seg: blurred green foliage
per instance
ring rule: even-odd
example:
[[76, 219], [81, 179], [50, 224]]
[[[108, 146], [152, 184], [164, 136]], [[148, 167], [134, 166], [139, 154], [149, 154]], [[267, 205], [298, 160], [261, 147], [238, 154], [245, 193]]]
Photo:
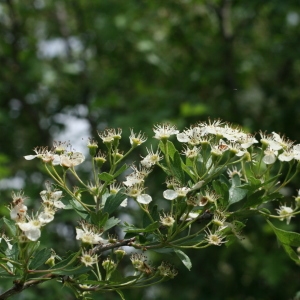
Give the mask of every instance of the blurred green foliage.
[[[122, 127], [126, 133], [131, 128], [144, 131], [151, 137], [153, 123], [171, 121], [182, 129], [191, 123], [208, 118], [219, 118], [241, 125], [253, 132], [259, 129], [284, 133], [290, 138], [299, 140], [300, 88], [299, 82], [300, 68], [299, 44], [300, 38], [300, 2], [293, 0], [286, 1], [182, 0], [171, 1], [115, 0], [106, 1], [86, 0], [5, 0], [0, 2], [0, 104], [0, 174], [1, 202], [9, 204], [11, 188], [22, 187], [36, 202], [44, 180], [43, 170], [39, 170], [36, 163], [26, 161], [21, 157], [31, 153], [36, 145], [50, 145], [64, 129], [71, 129], [78, 143], [83, 144], [80, 125], [87, 124], [89, 131], [87, 135], [97, 137], [97, 131], [109, 127]], [[194, 265], [190, 273], [174, 259], [181, 273], [174, 280], [150, 290], [128, 291], [127, 299], [168, 299], [176, 295], [176, 299], [220, 299], [237, 300], [292, 299], [299, 289], [299, 269], [277, 245], [275, 237], [270, 228], [259, 219], [249, 219], [248, 225], [243, 234], [246, 239], [227, 248], [223, 246], [199, 252], [190, 252]], [[53, 228], [49, 234], [48, 243], [59, 238], [62, 253], [73, 243], [69, 216], [61, 216], [60, 228]], [[28, 299], [38, 295], [48, 299], [58, 298], [73, 299], [70, 293], [54, 283], [48, 283], [25, 292]], [[117, 295], [109, 294], [104, 299], [117, 299]], [[299, 232], [300, 226], [291, 224], [294, 230]], [[19, 295], [13, 299], [25, 299]]]

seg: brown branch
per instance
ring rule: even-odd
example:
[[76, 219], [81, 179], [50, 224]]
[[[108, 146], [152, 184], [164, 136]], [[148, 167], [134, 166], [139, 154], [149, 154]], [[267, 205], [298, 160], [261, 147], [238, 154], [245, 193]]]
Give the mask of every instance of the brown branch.
[[26, 281], [28, 282], [23, 283], [19, 281], [14, 281], [14, 286], [6, 291], [2, 294], [0, 296], [0, 300], [4, 300], [7, 299], [12, 296], [21, 292], [26, 289], [41, 283], [45, 282], [45, 279], [47, 279], [51, 280], [55, 278], [60, 277], [60, 275], [52, 274], [49, 274], [42, 276], [41, 279], [32, 280]]
[[123, 246], [131, 246], [131, 244], [135, 241], [135, 237], [128, 239], [112, 244], [103, 245], [103, 244], [95, 246], [92, 250], [92, 254], [101, 253], [108, 250], [116, 248]]

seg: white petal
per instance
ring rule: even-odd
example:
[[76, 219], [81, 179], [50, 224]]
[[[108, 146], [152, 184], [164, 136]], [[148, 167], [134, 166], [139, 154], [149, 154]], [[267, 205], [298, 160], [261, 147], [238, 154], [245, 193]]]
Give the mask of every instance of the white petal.
[[54, 218], [54, 214], [49, 213], [45, 212], [42, 212], [38, 217], [39, 221], [43, 223], [47, 223], [51, 222]]
[[164, 198], [168, 200], [172, 200], [176, 199], [178, 195], [177, 192], [176, 192], [173, 190], [167, 189], [169, 190], [165, 190], [163, 193]]
[[267, 155], [263, 157], [263, 162], [268, 165], [269, 164], [273, 164], [276, 160], [276, 156], [274, 155]]
[[66, 205], [62, 202], [60, 201], [56, 201], [53, 203], [55, 207], [61, 209], [59, 208], [64, 208], [65, 206]]
[[37, 229], [33, 229], [25, 231], [25, 233], [26, 237], [32, 241], [34, 241], [38, 240], [41, 235], [41, 233], [40, 229], [36, 228]]
[[200, 181], [198, 182], [192, 186], [193, 191], [194, 189], [198, 189], [201, 188], [204, 182], [205, 181]]
[[77, 233], [76, 237], [77, 241], [78, 239], [79, 241], [84, 233], [84, 231], [82, 229], [76, 228], [76, 235]]
[[31, 160], [37, 157], [37, 155], [28, 155], [23, 157], [27, 160]]
[[177, 140], [180, 142], [185, 142], [183, 143], [189, 142], [190, 138], [184, 133], [180, 133], [178, 134], [177, 135]]
[[127, 206], [127, 202], [128, 202], [127, 198], [119, 205], [122, 207], [126, 207]]
[[152, 197], [150, 195], [146, 194], [142, 194], [138, 196], [137, 199], [138, 202], [144, 204], [148, 204], [152, 201]]

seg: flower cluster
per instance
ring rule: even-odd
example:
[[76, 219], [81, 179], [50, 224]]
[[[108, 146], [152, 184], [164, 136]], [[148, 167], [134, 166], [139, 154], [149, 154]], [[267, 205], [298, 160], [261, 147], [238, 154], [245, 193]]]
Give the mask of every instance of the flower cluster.
[[13, 192], [12, 196], [13, 200], [10, 209], [10, 215], [11, 219], [15, 221], [17, 225], [24, 234], [27, 239], [32, 241], [36, 241], [40, 238], [41, 234], [41, 227], [52, 221], [53, 221], [56, 210], [66, 207], [59, 199], [62, 197], [62, 191], [52, 190], [51, 185], [48, 181], [46, 184], [46, 189], [40, 193], [42, 200], [42, 210], [34, 216], [30, 217], [27, 213], [27, 207], [24, 203], [24, 201], [27, 197], [24, 196], [23, 192], [15, 193]]

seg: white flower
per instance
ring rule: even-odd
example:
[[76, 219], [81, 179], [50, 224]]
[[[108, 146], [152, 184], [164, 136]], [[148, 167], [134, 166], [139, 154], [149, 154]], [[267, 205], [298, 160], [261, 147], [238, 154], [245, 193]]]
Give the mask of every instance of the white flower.
[[208, 243], [209, 244], [219, 246], [223, 243], [225, 243], [228, 241], [224, 241], [224, 237], [225, 238], [219, 231], [217, 231], [213, 233], [208, 229], [207, 228], [206, 235], [206, 239], [205, 239]]
[[11, 219], [17, 222], [19, 222], [25, 219], [25, 217], [27, 210], [27, 206], [23, 204], [19, 204], [10, 209], [10, 215]]
[[263, 158], [263, 162], [267, 165], [269, 164], [273, 164], [276, 160], [278, 152], [274, 150], [273, 150], [270, 148], [269, 148], [265, 150], [264, 153], [265, 154]]
[[174, 186], [174, 190], [168, 189], [163, 192], [163, 195], [165, 199], [169, 200], [173, 200], [177, 198], [178, 197], [185, 197], [187, 194], [191, 189], [186, 187], [180, 187]]
[[174, 125], [166, 124], [157, 124], [156, 126], [155, 124], [153, 130], [155, 134], [154, 138], [161, 140], [165, 140], [169, 138], [172, 135], [179, 133], [179, 132]]
[[50, 182], [48, 180], [45, 184], [46, 188], [47, 189], [42, 191], [41, 190], [40, 195], [45, 205], [52, 207], [54, 206], [55, 208], [60, 209], [65, 207], [65, 205], [58, 199], [62, 198], [62, 191], [56, 190], [52, 190], [52, 187]]
[[155, 152], [153, 150], [151, 145], [151, 150], [149, 150], [146, 148], [148, 153], [146, 157], [145, 156], [141, 162], [141, 166], [142, 165], [145, 167], [149, 168], [156, 164], [161, 160], [162, 160], [163, 156], [160, 156], [161, 153], [159, 149]]
[[56, 156], [53, 152], [49, 151], [47, 147], [37, 147], [34, 149], [34, 153], [35, 151], [36, 155], [27, 155], [23, 157], [27, 160], [31, 160], [35, 158], [39, 158], [42, 159], [43, 162], [48, 163], [53, 161], [57, 155]]
[[37, 241], [41, 235], [41, 231], [40, 228], [45, 224], [38, 219], [30, 219], [29, 221], [25, 223], [21, 222], [22, 223], [16, 223], [19, 227], [24, 233], [27, 238], [32, 241]]
[[292, 217], [293, 217], [292, 212], [293, 214], [293, 209], [290, 207], [288, 207], [284, 205], [283, 205], [278, 208], [280, 209], [276, 209], [277, 212], [281, 218], [280, 219], [282, 222], [285, 218], [287, 222], [287, 224], [289, 224]]
[[76, 238], [77, 240], [81, 240], [83, 244], [88, 244], [90, 245], [102, 243], [104, 243], [108, 242], [101, 237], [102, 233], [100, 233], [96, 227], [84, 221], [83, 220], [80, 224], [82, 228], [76, 228]]
[[150, 195], [146, 194], [142, 194], [137, 196], [137, 201], [142, 204], [148, 204], [152, 201], [152, 197]]
[[83, 154], [79, 152], [70, 152], [68, 153], [64, 153], [60, 155], [55, 157], [54, 161], [51, 163], [54, 165], [60, 165], [67, 168], [71, 168], [80, 164], [85, 160], [85, 158]]
[[98, 262], [98, 258], [95, 254], [93, 255], [91, 250], [89, 251], [83, 251], [81, 256], [80, 261], [87, 267], [91, 266], [90, 267], [94, 264]]
[[54, 219], [55, 211], [53, 208], [45, 207], [44, 206], [44, 211], [39, 214], [38, 217], [39, 221], [43, 223], [43, 224], [51, 222]]
[[132, 129], [131, 128], [131, 133], [129, 137], [130, 140], [130, 144], [134, 146], [138, 146], [145, 142], [147, 139], [144, 135], [144, 134], [140, 132], [137, 134], [134, 133]]
[[281, 161], [287, 161], [287, 162], [292, 160], [292, 158], [293, 160], [295, 155], [294, 152], [292, 150], [288, 150], [286, 151], [285, 151], [278, 156], [278, 159]]

